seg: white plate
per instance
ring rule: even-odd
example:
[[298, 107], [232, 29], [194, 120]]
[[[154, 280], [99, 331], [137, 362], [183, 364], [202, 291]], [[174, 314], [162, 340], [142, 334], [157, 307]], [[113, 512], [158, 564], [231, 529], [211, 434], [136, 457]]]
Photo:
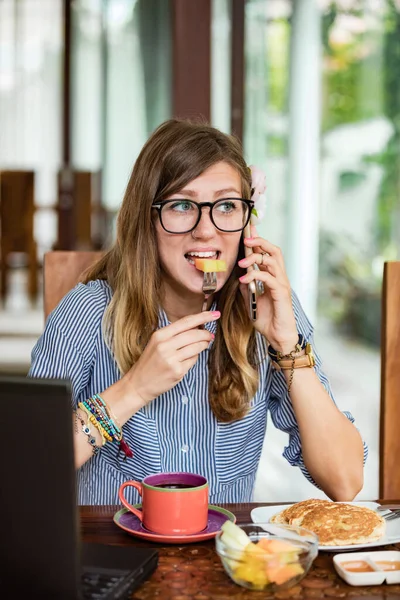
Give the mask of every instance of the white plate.
[[[390, 521], [386, 521], [386, 534], [376, 541], [364, 544], [359, 544], [340, 546], [319, 546], [319, 549], [324, 551], [331, 552], [346, 551], [367, 548], [377, 547], [400, 542], [400, 518]], [[255, 507], [251, 512], [251, 518], [254, 523], [264, 523], [269, 522], [271, 517], [292, 505], [274, 505], [276, 506]], [[369, 508], [376, 510], [379, 505], [378, 503], [370, 502], [351, 502], [348, 504], [352, 504]]]

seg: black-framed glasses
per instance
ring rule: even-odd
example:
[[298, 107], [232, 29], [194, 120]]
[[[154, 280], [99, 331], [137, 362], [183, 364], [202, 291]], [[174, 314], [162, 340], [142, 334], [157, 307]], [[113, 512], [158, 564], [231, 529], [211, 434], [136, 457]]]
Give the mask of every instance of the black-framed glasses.
[[166, 232], [176, 234], [188, 233], [194, 230], [200, 222], [203, 208], [208, 207], [211, 221], [216, 228], [223, 232], [237, 232], [243, 230], [249, 221], [254, 202], [250, 200], [239, 198], [226, 198], [213, 202], [199, 203], [192, 200], [184, 199], [175, 199], [153, 203], [152, 207], [158, 211], [161, 225]]

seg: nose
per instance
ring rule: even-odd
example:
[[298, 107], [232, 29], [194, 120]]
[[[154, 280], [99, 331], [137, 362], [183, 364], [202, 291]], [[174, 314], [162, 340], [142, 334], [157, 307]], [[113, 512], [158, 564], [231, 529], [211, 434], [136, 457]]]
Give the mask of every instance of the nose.
[[195, 229], [192, 232], [192, 236], [195, 238], [211, 239], [215, 235], [216, 229], [211, 220], [210, 215], [210, 207], [206, 207], [206, 206], [201, 208], [201, 217], [199, 222]]

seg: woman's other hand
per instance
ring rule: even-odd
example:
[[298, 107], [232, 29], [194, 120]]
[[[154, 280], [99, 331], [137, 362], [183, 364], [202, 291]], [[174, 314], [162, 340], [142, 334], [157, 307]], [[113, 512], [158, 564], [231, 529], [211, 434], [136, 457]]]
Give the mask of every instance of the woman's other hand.
[[205, 323], [217, 320], [220, 316], [219, 312], [206, 311], [201, 313], [190, 315], [180, 319], [173, 323], [154, 332], [151, 337], [149, 342], [140, 358], [127, 374], [131, 385], [135, 392], [142, 400], [145, 405], [161, 394], [169, 390], [182, 380], [191, 367], [195, 364], [200, 353], [208, 348], [210, 342], [214, 339], [214, 335], [202, 327]]

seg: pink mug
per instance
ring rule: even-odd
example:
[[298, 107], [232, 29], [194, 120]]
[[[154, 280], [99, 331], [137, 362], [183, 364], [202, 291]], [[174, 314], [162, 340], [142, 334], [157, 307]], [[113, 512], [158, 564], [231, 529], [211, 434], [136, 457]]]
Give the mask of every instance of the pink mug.
[[[126, 508], [139, 518], [145, 528], [153, 532], [166, 535], [188, 535], [200, 532], [206, 528], [208, 519], [208, 484], [206, 478], [200, 475], [189, 473], [161, 473], [145, 477], [142, 483], [135, 481], [128, 481], [122, 484], [119, 489], [119, 498]], [[124, 496], [124, 489], [130, 486], [136, 488], [142, 498], [142, 510], [130, 504]]]

